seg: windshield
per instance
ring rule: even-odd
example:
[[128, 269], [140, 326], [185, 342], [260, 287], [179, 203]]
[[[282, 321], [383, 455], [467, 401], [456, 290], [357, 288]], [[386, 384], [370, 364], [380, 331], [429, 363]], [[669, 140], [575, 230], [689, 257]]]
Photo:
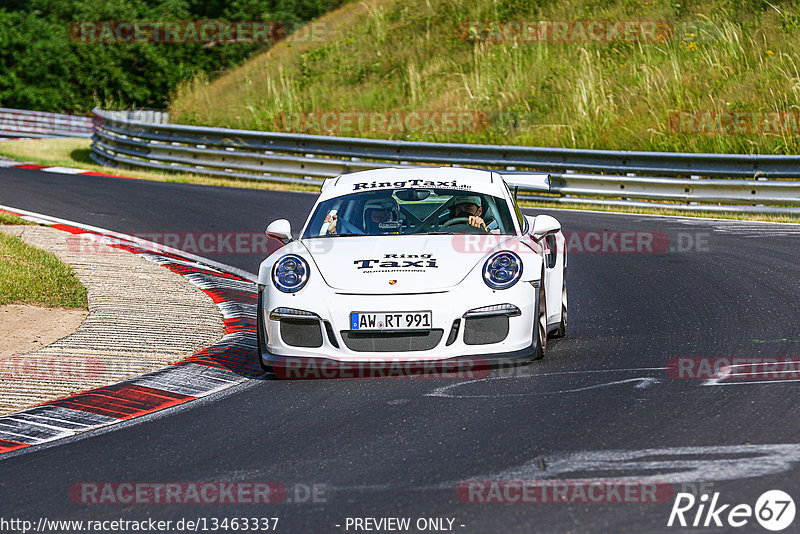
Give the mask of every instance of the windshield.
[[514, 234], [515, 230], [507, 204], [503, 199], [485, 194], [455, 189], [384, 189], [377, 191], [365, 191], [337, 197], [321, 202], [316, 208], [301, 238], [345, 236], [409, 235], [414, 234], [456, 234], [473, 233]]

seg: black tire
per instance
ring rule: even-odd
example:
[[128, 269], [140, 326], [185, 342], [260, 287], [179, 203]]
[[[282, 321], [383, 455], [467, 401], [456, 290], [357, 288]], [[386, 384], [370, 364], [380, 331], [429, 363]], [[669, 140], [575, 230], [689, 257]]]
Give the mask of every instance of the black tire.
[[566, 269], [564, 269], [564, 274], [562, 280], [562, 299], [561, 320], [559, 324], [558, 329], [551, 334], [551, 337], [556, 338], [561, 338], [566, 335], [567, 321], [567, 314], [568, 306], [567, 299], [566, 276]]
[[264, 341], [265, 326], [263, 320], [263, 308], [261, 291], [259, 291], [257, 310], [257, 326], [256, 330], [258, 355], [257, 356], [258, 360], [261, 367], [264, 372], [272, 372], [272, 366], [264, 362], [262, 355], [266, 351], [266, 347]]
[[534, 360], [540, 360], [546, 355], [547, 327], [546, 298], [544, 283], [544, 272], [542, 272], [542, 276], [540, 280], [538, 306], [538, 310], [535, 328], [535, 334], [536, 351], [534, 356]]

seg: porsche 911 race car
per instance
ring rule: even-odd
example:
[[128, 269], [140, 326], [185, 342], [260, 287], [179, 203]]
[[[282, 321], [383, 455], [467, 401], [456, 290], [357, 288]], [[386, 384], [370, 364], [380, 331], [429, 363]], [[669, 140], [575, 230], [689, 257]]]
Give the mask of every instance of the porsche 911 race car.
[[[261, 263], [258, 280], [257, 336], [261, 364], [266, 371], [290, 359], [341, 362], [438, 362], [467, 357], [490, 364], [527, 361], [544, 356], [548, 336], [564, 336], [567, 322], [566, 246], [559, 222], [549, 215], [523, 216], [503, 176], [495, 172], [448, 167], [444, 168], [390, 168], [353, 173], [326, 180], [298, 239], [293, 239], [289, 222], [283, 218], [268, 225], [267, 234], [285, 244]], [[547, 175], [527, 175], [540, 182], [547, 189]]]

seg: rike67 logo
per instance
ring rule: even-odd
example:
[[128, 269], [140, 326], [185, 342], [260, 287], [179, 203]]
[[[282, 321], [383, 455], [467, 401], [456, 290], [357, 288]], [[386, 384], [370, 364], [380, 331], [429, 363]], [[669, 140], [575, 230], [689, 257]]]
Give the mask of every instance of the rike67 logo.
[[672, 508], [668, 521], [666, 526], [695, 527], [726, 527], [739, 528], [749, 524], [753, 518], [764, 528], [771, 531], [782, 531], [791, 525], [796, 514], [795, 504], [791, 496], [780, 490], [769, 490], [760, 496], [753, 507], [748, 504], [724, 504], [720, 502], [720, 492], [715, 492], [710, 498], [708, 494], [702, 494], [699, 499], [690, 493], [678, 493]]

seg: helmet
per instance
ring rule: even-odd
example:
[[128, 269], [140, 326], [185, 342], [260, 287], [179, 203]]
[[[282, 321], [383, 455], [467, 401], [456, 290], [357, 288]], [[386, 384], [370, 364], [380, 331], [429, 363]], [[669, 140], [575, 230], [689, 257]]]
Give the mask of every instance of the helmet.
[[[367, 201], [364, 206], [363, 216], [364, 228], [368, 233], [393, 233], [391, 228], [381, 228], [381, 225], [386, 222], [399, 222], [399, 210], [396, 201], [392, 198], [386, 198], [382, 199], [375, 199]], [[373, 213], [379, 211], [387, 211], [386, 219], [376, 222], [372, 220]]]

